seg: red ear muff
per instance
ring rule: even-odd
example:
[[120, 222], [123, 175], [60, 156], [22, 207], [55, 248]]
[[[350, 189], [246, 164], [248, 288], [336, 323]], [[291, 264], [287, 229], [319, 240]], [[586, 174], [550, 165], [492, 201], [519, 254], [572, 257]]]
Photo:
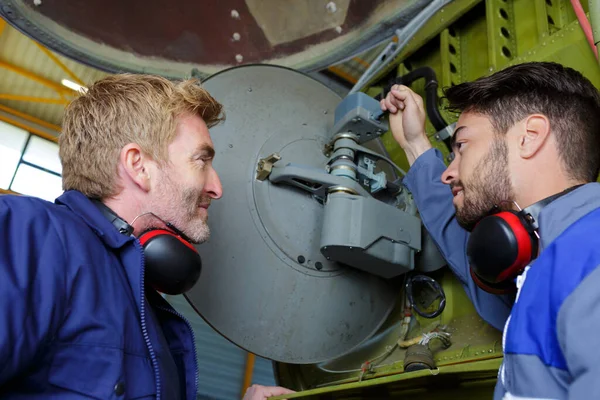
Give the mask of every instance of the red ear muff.
[[494, 294], [499, 295], [507, 294], [516, 292], [517, 288], [515, 282], [508, 280], [503, 282], [495, 283], [486, 282], [479, 278], [474, 272], [472, 268], [470, 268], [470, 274], [475, 283], [486, 292]]
[[477, 224], [471, 233], [467, 245], [467, 252], [472, 272], [477, 278], [476, 283], [485, 290], [492, 292], [499, 290], [505, 290], [504, 285], [497, 286], [498, 284], [509, 281], [518, 275], [537, 254], [537, 240], [527, 223], [520, 214], [512, 211], [504, 211], [484, 218]]
[[157, 291], [167, 294], [175, 295], [184, 293], [191, 289], [197, 282], [201, 273], [202, 263], [200, 255], [193, 245], [174, 233], [164, 229], [154, 229], [141, 234], [139, 239], [144, 249], [146, 281]]

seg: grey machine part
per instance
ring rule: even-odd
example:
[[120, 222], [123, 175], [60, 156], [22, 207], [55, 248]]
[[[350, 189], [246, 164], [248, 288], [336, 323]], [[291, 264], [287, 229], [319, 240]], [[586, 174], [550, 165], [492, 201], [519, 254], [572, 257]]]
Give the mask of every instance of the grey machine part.
[[404, 171], [388, 158], [360, 144], [376, 140], [381, 134], [389, 129], [387, 123], [382, 120], [382, 111], [377, 101], [363, 93], [355, 93], [348, 96], [336, 107], [334, 123], [330, 136], [331, 140], [324, 148], [325, 154], [329, 157], [326, 165], [321, 169], [284, 162], [278, 154], [273, 154], [258, 163], [257, 178], [264, 181], [267, 177], [273, 183], [285, 183], [303, 189], [324, 203], [324, 216], [321, 235], [321, 253], [329, 260], [353, 267], [387, 279], [396, 277], [418, 268], [426, 273], [444, 266], [445, 262], [431, 238], [425, 231], [416, 213], [414, 202], [405, 189], [394, 182], [388, 182], [386, 174], [383, 170], [376, 172], [378, 161], [384, 161], [405, 176]]
[[[411, 234], [409, 238], [398, 230], [391, 239], [406, 247], [401, 251], [391, 251], [387, 245], [370, 255], [374, 260], [383, 257], [396, 267], [393, 275], [399, 275], [415, 267], [410, 255], [419, 250], [422, 232], [418, 218], [393, 206], [407, 196], [404, 189], [382, 179], [365, 158], [377, 156], [361, 146], [349, 135], [333, 135], [334, 112], [342, 100], [326, 86], [297, 71], [270, 65], [252, 65], [226, 70], [205, 80], [204, 87], [224, 105], [227, 120], [211, 130], [216, 152], [214, 165], [223, 183], [224, 195], [210, 206], [211, 239], [198, 247], [203, 259], [203, 272], [198, 283], [185, 295], [193, 308], [219, 333], [243, 349], [274, 361], [296, 364], [311, 364], [333, 359], [351, 351], [373, 335], [383, 324], [395, 305], [401, 289], [398, 282], [341, 262], [347, 259], [346, 251], [327, 253], [322, 243], [332, 241], [352, 252], [346, 238], [330, 232], [326, 221], [345, 209], [335, 206], [335, 199], [345, 194], [360, 195], [358, 212], [374, 212], [381, 207], [398, 211], [397, 218]], [[336, 167], [350, 161], [349, 153], [354, 153], [360, 182], [343, 175], [351, 170]], [[358, 242], [367, 247], [373, 238], [373, 234]]]

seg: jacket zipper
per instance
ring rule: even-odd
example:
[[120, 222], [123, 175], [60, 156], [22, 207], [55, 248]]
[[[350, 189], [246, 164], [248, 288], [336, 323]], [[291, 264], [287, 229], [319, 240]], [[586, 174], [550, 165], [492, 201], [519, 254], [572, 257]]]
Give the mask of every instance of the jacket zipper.
[[191, 334], [192, 338], [192, 344], [194, 356], [195, 374], [195, 393], [199, 392], [198, 391], [199, 371], [198, 367], [197, 350], [195, 344], [196, 341], [194, 332], [188, 320], [180, 313], [176, 310], [158, 306], [156, 308], [170, 313], [177, 316], [185, 322]]
[[141, 307], [140, 311], [142, 331], [146, 345], [149, 351], [154, 372], [156, 384], [156, 399], [160, 400], [161, 396], [161, 384], [158, 361], [150, 340], [146, 324], [145, 305], [145, 259], [143, 251], [139, 243], [136, 239], [134, 242], [141, 255], [141, 274], [140, 278], [141, 284]]

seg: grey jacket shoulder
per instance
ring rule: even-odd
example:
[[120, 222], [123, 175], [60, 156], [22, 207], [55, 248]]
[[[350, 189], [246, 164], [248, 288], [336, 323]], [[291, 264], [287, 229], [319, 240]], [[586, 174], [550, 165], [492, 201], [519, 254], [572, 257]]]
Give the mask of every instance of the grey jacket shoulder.
[[468, 296], [473, 303], [479, 315], [487, 322], [498, 330], [502, 330], [509, 315], [514, 299], [514, 295], [495, 295], [484, 291], [478, 287], [470, 276], [466, 248], [469, 233], [460, 226], [456, 220], [452, 194], [450, 188], [441, 181], [441, 175], [446, 168], [440, 151], [436, 149], [430, 149], [421, 155], [412, 166], [405, 177], [403, 183], [413, 195], [422, 220], [425, 227], [435, 242], [453, 272], [461, 282]]
[[598, 210], [600, 209], [600, 183], [594, 182], [585, 185], [565, 195], [548, 205], [540, 214], [541, 237], [543, 249], [547, 247], [556, 239], [567, 232], [572, 225], [581, 222], [585, 224], [575, 241], [588, 240], [587, 244], [579, 249], [566, 249], [580, 253], [568, 259], [578, 265], [556, 265], [565, 276], [558, 287], [558, 302], [562, 297], [559, 292], [568, 291], [570, 287], [575, 286], [560, 305], [556, 318], [557, 338], [568, 368], [571, 381], [569, 387], [569, 398], [600, 398], [600, 382], [597, 378], [600, 373], [600, 366], [598, 359], [600, 344], [600, 254], [600, 239], [597, 233]]
[[600, 353], [600, 299], [600, 266], [590, 273], [564, 301], [558, 313], [556, 325], [559, 343], [567, 364], [572, 381], [569, 387], [569, 399], [585, 399], [600, 398], [600, 382], [598, 378], [600, 374], [600, 365], [598, 361]]

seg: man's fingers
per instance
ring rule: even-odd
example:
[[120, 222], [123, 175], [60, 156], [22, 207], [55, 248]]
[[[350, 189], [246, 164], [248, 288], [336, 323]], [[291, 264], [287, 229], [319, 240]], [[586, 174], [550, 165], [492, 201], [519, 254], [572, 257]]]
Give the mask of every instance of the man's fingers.
[[[390, 110], [391, 113], [395, 113], [399, 110], [404, 110], [405, 106], [404, 100], [406, 96], [403, 89], [397, 90], [399, 89], [394, 89], [386, 96], [385, 101], [386, 108]], [[395, 85], [401, 88], [404, 86]]]
[[290, 394], [297, 393], [289, 389], [281, 387], [265, 387], [265, 395], [268, 396], [278, 396], [286, 394]]
[[388, 95], [385, 99], [385, 105], [387, 109], [388, 110], [392, 113], [396, 113], [398, 110], [396, 106], [392, 101], [392, 97], [391, 99]]
[[391, 89], [390, 93], [396, 100], [405, 101], [408, 99], [412, 99], [414, 101], [408, 90], [398, 89]]
[[404, 90], [400, 89], [402, 90], [392, 90], [390, 93], [394, 98], [397, 103], [402, 105], [401, 109], [403, 109], [408, 105], [414, 104], [412, 105], [417, 106], [418, 106], [418, 104], [414, 96], [410, 90]]
[[271, 397], [283, 395], [297, 393], [294, 391], [278, 386], [265, 386], [254, 384], [248, 388], [244, 396], [243, 400], [265, 400]]
[[424, 108], [424, 103], [422, 97], [413, 92], [411, 94], [415, 101], [418, 105], [420, 108]]
[[[394, 97], [397, 101], [399, 103], [404, 105], [408, 103], [413, 103], [422, 109], [424, 105], [423, 99], [409, 88], [405, 86], [401, 85], [394, 85], [390, 91], [390, 95]], [[403, 107], [400, 108], [403, 109]]]
[[385, 103], [385, 99], [382, 99], [380, 102], [380, 106], [382, 110], [383, 111], [387, 111], [387, 108]]
[[392, 86], [390, 90], [405, 91], [413, 91], [408, 87], [404, 85], [396, 84]]

